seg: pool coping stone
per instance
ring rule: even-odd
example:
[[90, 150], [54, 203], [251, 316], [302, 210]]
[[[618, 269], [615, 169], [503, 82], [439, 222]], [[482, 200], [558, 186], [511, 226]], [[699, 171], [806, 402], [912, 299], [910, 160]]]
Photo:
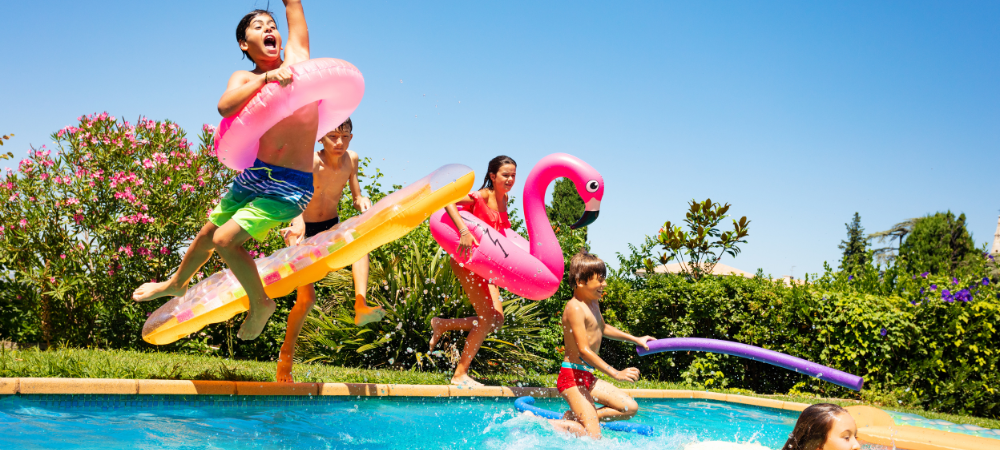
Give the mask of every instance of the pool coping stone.
[[[0, 395], [67, 394], [166, 395], [315, 396], [418, 397], [519, 397], [529, 395], [540, 398], [558, 398], [557, 389], [537, 387], [415, 385], [360, 383], [295, 383], [188, 380], [81, 379], [67, 378], [0, 378]], [[869, 443], [909, 450], [985, 450], [997, 448], [997, 440], [934, 429], [899, 424], [886, 412], [870, 406], [858, 405], [846, 407], [857, 422], [859, 439]], [[686, 390], [624, 389], [633, 398], [682, 398], [711, 400], [802, 412], [809, 404], [734, 394]]]

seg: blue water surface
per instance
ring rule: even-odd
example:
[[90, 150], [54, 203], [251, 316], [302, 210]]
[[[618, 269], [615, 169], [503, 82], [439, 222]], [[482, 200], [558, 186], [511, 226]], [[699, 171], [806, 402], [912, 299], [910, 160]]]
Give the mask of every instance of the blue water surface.
[[[339, 397], [301, 398], [286, 402], [223, 396], [208, 401], [153, 401], [135, 396], [118, 396], [107, 402], [108, 395], [88, 402], [72, 396], [0, 396], [0, 448], [7, 449], [323, 449], [448, 449], [453, 448], [488, 449], [680, 449], [693, 442], [716, 440], [745, 443], [754, 441], [772, 449], [781, 447], [793, 427], [798, 413], [794, 412], [704, 400], [639, 399], [640, 411], [633, 421], [653, 426], [656, 431], [653, 437], [606, 431], [601, 442], [570, 437], [554, 431], [545, 420], [516, 412], [511, 398], [461, 399]], [[538, 399], [537, 407], [560, 411], [567, 407], [561, 399]]]

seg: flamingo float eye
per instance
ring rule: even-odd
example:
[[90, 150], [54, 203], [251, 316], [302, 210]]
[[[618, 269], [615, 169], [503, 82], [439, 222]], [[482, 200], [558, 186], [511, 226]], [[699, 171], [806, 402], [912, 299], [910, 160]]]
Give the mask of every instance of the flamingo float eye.
[[591, 180], [586, 183], [586, 187], [587, 191], [592, 193], [596, 192], [599, 188], [600, 187], [600, 183], [596, 180]]

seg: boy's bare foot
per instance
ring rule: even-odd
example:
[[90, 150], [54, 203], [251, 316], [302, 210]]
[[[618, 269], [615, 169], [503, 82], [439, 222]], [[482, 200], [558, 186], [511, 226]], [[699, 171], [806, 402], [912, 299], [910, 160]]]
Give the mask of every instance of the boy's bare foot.
[[483, 387], [483, 384], [473, 379], [466, 374], [459, 376], [457, 375], [452, 378], [451, 383], [453, 385], [461, 387]]
[[187, 291], [187, 286], [177, 287], [173, 286], [171, 280], [168, 281], [156, 283], [146, 283], [134, 290], [132, 297], [134, 301], [143, 302], [166, 296], [181, 296]]
[[240, 340], [252, 340], [258, 337], [265, 327], [268, 320], [276, 308], [275, 302], [269, 298], [266, 297], [261, 300], [250, 302], [250, 309], [237, 335]]
[[292, 373], [292, 368], [293, 364], [292, 359], [289, 355], [280, 354], [277, 366], [277, 370], [276, 381], [280, 383], [294, 383], [294, 379]]
[[[385, 316], [386, 312], [381, 306], [376, 306], [360, 305], [356, 303], [355, 310], [356, 315], [354, 321], [356, 326], [360, 326], [379, 321]], [[364, 298], [359, 295], [359, 297]]]
[[429, 350], [433, 350], [440, 339], [444, 331], [441, 328], [441, 319], [436, 317], [431, 319], [431, 324], [433, 332], [429, 345]]

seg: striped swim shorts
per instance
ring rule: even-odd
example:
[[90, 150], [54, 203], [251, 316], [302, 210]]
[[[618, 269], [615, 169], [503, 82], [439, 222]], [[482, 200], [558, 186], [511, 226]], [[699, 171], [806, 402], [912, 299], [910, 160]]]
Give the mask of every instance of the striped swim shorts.
[[230, 220], [234, 221], [254, 238], [262, 241], [269, 230], [300, 215], [311, 199], [314, 190], [312, 173], [281, 167], [265, 163], [257, 159], [253, 165], [235, 178], [228, 192], [210, 215], [209, 220], [217, 226], [221, 226]]

